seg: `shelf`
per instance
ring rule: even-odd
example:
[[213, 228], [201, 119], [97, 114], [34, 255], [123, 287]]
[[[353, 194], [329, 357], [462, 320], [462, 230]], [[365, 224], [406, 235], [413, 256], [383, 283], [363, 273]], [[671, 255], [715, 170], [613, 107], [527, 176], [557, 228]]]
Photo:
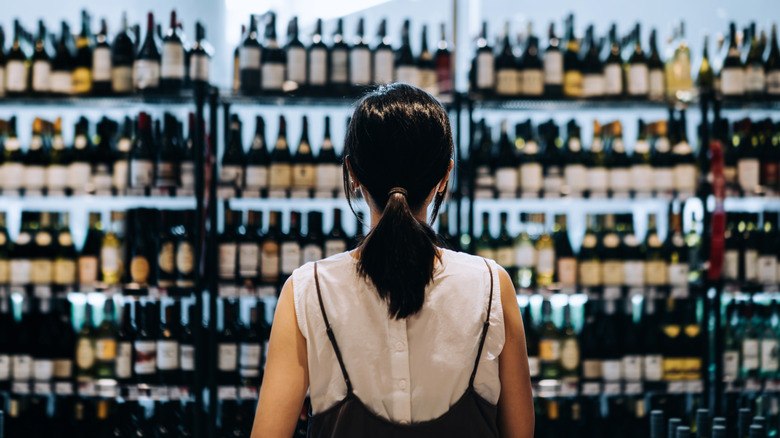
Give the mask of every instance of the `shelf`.
[[[772, 197], [729, 197], [724, 200], [724, 209], [728, 212], [752, 212], [757, 213], [765, 211], [780, 211], [780, 198]], [[714, 207], [714, 202], [711, 206]]]
[[[699, 102], [690, 102], [686, 103], [678, 102], [638, 100], [589, 100], [579, 99], [575, 100], [567, 99], [482, 99], [477, 96], [472, 96], [474, 108], [478, 109], [499, 110], [539, 110], [552, 111], [556, 110], [567, 111], [641, 110], [663, 110], [673, 107], [699, 108]], [[780, 110], [780, 101], [766, 101], [725, 101], [721, 103], [721, 109], [729, 111], [746, 110]]]
[[[349, 95], [345, 96], [297, 96], [289, 94], [277, 95], [267, 95], [251, 96], [233, 93], [232, 90], [220, 90], [220, 101], [225, 104], [236, 105], [282, 106], [298, 106], [303, 107], [308, 106], [337, 107], [352, 107], [362, 94]], [[453, 102], [453, 96], [447, 95], [438, 97], [439, 101], [447, 107], [451, 107]]]
[[[343, 211], [349, 211], [349, 205], [346, 199], [342, 198], [230, 198], [228, 202], [231, 208], [237, 210], [252, 210], [267, 211], [276, 210], [284, 212], [291, 211], [307, 211], [316, 210], [331, 211], [336, 208], [340, 208]], [[365, 203], [361, 201], [355, 200], [353, 204], [356, 210], [365, 210]]]
[[639, 211], [668, 213], [669, 200], [656, 198], [606, 198], [602, 199], [586, 198], [545, 198], [523, 199], [514, 198], [512, 199], [474, 199], [474, 208], [476, 212], [489, 212], [493, 213], [508, 212], [511, 216], [512, 212], [562, 214], [575, 212], [579, 214], [604, 214], [635, 213]]
[[52, 196], [26, 197], [0, 196], [0, 211], [18, 210], [31, 211], [89, 211], [125, 210], [137, 208], [150, 208], [178, 210], [194, 209], [196, 205], [195, 196], [172, 197], [166, 196]]
[[191, 92], [187, 92], [177, 95], [147, 95], [115, 96], [99, 97], [95, 96], [81, 97], [38, 97], [0, 98], [0, 109], [7, 107], [30, 107], [53, 106], [63, 106], [85, 108], [89, 107], [94, 108], [103, 108], [132, 107], [142, 105], [194, 105], [194, 100]]

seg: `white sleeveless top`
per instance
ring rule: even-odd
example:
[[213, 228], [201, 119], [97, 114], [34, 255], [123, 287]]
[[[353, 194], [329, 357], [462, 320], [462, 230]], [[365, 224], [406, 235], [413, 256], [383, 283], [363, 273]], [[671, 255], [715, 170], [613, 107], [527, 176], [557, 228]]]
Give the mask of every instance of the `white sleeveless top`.
[[[490, 275], [483, 258], [442, 249], [442, 261], [436, 264], [432, 283], [427, 286], [423, 308], [414, 315], [402, 320], [389, 319], [386, 303], [380, 299], [373, 285], [357, 275], [356, 260], [350, 253], [342, 253], [318, 262], [318, 273], [324, 307], [337, 341], [356, 396], [372, 411], [383, 418], [400, 423], [419, 422], [434, 419], [445, 413], [466, 391], [476, 358], [478, 346], [487, 313], [490, 285]], [[313, 414], [323, 412], [346, 397], [347, 388], [335, 354], [327, 335], [315, 287], [313, 263], [308, 263], [293, 272], [294, 303], [299, 329], [306, 339], [308, 359], [310, 394]], [[475, 391], [488, 402], [497, 404], [500, 392], [498, 357], [506, 341], [497, 264], [489, 259], [494, 289], [489, 328], [474, 383]]]

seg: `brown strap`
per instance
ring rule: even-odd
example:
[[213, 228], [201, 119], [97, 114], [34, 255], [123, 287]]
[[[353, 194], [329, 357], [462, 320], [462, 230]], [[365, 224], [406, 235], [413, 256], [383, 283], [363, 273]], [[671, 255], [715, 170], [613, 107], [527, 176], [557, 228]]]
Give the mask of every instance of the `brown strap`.
[[333, 348], [339, 364], [347, 387], [348, 395], [352, 395], [353, 391], [352, 386], [342, 358], [340, 350], [331, 327], [329, 323], [322, 299], [320, 286], [318, 276], [317, 261], [314, 264], [314, 273], [316, 289], [321, 310], [324, 322], [325, 322], [327, 334]]
[[473, 389], [473, 386], [477, 371], [478, 366], [481, 356], [489, 326], [494, 286], [493, 273], [486, 259], [483, 259], [488, 269], [490, 280], [490, 292], [486, 319], [483, 328], [480, 342], [474, 366], [469, 383], [469, 388]]

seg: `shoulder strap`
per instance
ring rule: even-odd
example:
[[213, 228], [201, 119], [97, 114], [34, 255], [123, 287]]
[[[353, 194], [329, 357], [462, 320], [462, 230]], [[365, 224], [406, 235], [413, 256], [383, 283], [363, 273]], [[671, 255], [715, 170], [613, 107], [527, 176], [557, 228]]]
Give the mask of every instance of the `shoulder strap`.
[[352, 395], [353, 391], [352, 386], [342, 358], [340, 350], [331, 327], [329, 323], [322, 299], [320, 286], [318, 276], [318, 263], [314, 262], [314, 273], [316, 289], [320, 307], [325, 324], [328, 337], [332, 345], [343, 375], [347, 388], [348, 394]]
[[484, 323], [476, 359], [469, 383], [469, 388], [473, 388], [474, 381], [476, 376], [478, 366], [486, 338], [487, 333], [489, 328], [492, 303], [494, 288], [494, 279], [492, 270], [486, 259], [483, 259], [488, 269], [490, 280], [490, 289], [486, 320]]

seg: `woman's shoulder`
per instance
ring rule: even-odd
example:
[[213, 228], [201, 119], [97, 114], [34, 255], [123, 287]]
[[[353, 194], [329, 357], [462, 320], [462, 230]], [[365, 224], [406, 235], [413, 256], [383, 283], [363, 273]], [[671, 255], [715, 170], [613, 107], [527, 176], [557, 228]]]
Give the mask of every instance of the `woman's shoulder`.
[[480, 271], [484, 272], [486, 268], [485, 262], [490, 266], [491, 270], [495, 270], [498, 265], [497, 265], [495, 261], [478, 256], [463, 252], [442, 248], [442, 261], [446, 270], [465, 273], [472, 273], [476, 271]]

